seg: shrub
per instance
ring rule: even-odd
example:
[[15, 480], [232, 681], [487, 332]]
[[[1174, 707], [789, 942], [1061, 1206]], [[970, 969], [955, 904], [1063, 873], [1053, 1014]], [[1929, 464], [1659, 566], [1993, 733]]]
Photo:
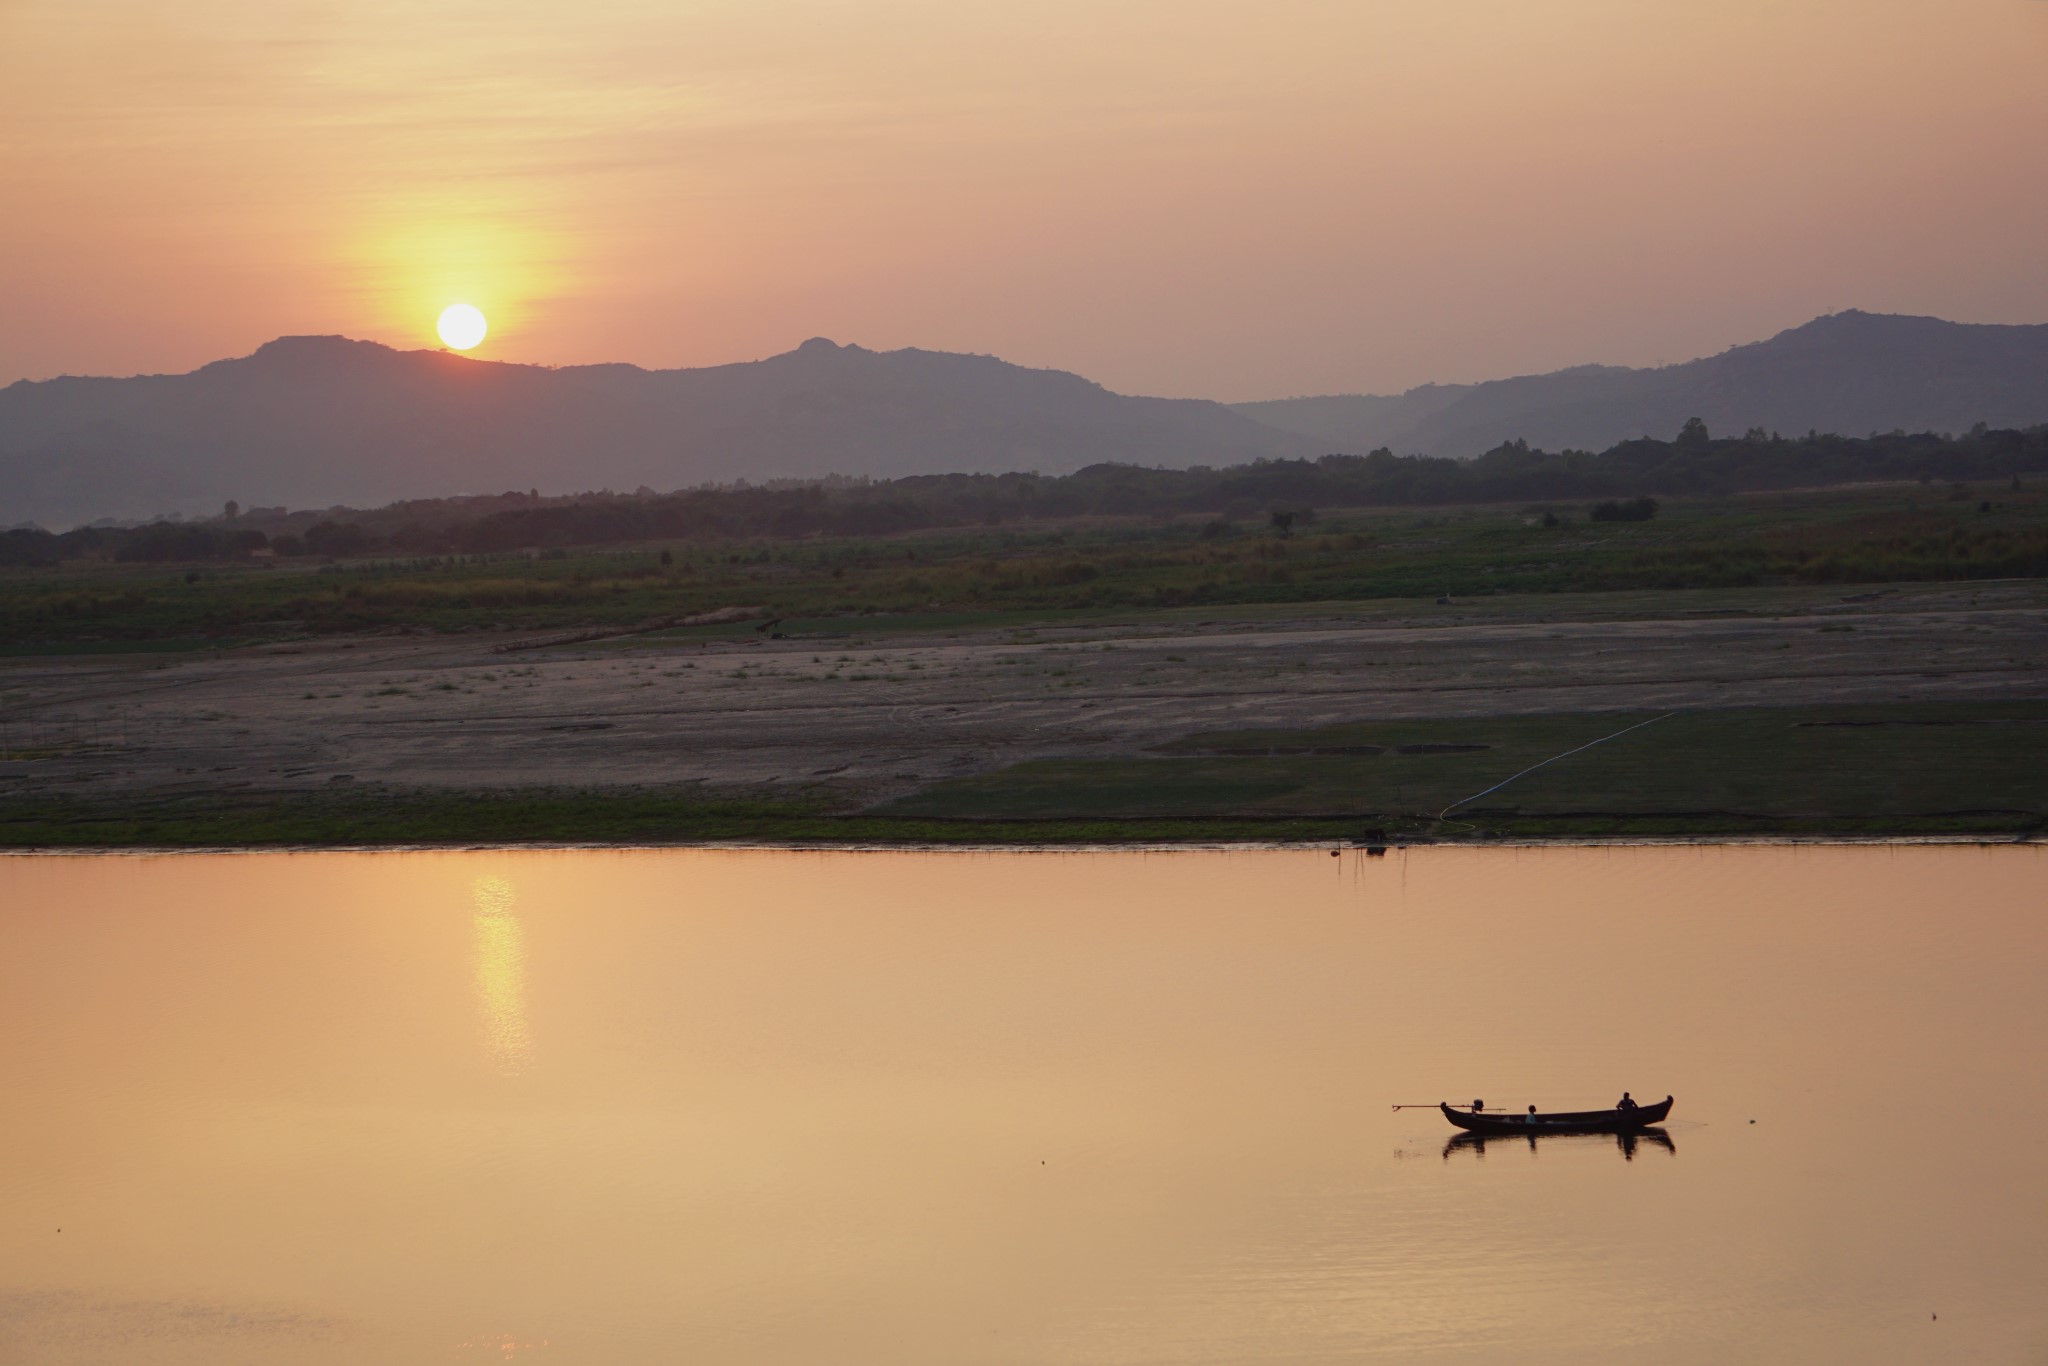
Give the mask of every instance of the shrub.
[[370, 546], [372, 537], [361, 525], [352, 522], [340, 524], [330, 521], [323, 521], [308, 529], [303, 538], [307, 550], [315, 554], [341, 556], [359, 553]]
[[1591, 520], [1607, 522], [1646, 521], [1654, 518], [1659, 507], [1656, 499], [1646, 496], [1641, 496], [1627, 501], [1607, 500], [1593, 505], [1589, 510]]

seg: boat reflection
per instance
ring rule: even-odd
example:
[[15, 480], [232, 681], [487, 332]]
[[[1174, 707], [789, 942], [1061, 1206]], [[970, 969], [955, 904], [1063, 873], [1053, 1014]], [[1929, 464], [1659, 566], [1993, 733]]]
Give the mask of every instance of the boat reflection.
[[1485, 1135], [1463, 1131], [1449, 1139], [1443, 1149], [1443, 1158], [1447, 1161], [1456, 1153], [1469, 1153], [1483, 1158], [1490, 1144], [1495, 1149], [1526, 1144], [1533, 1155], [1539, 1144], [1575, 1146], [1610, 1145], [1618, 1148], [1625, 1160], [1633, 1161], [1640, 1146], [1645, 1146], [1675, 1155], [1675, 1145], [1669, 1134], [1658, 1126], [1639, 1130], [1610, 1133], [1531, 1133], [1524, 1135]]

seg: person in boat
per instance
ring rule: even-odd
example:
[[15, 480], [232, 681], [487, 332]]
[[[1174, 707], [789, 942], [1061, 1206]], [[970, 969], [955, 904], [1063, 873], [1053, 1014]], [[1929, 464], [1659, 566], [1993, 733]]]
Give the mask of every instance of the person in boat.
[[1476, 1099], [1472, 1102], [1471, 1109], [1472, 1113], [1477, 1114], [1483, 1111], [1484, 1104], [1482, 1099]]
[[1626, 1112], [1633, 1111], [1639, 1108], [1629, 1092], [1625, 1091], [1615, 1108], [1618, 1112]]
[[1537, 1122], [1537, 1107], [1532, 1103], [1528, 1108], [1528, 1112], [1525, 1122], [1532, 1125]]

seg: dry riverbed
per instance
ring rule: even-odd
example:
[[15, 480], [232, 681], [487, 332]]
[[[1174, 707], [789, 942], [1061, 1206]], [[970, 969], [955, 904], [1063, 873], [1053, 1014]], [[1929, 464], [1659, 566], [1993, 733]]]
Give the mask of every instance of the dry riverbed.
[[841, 805], [881, 802], [950, 779], [1037, 759], [1129, 756], [1198, 731], [1313, 727], [1372, 720], [2048, 696], [2048, 585], [1920, 585], [1879, 593], [1632, 594], [1623, 613], [1609, 597], [1491, 599], [1475, 605], [1337, 604], [1221, 619], [1184, 615], [946, 630], [894, 630], [885, 618], [801, 624], [789, 639], [743, 631], [501, 653], [506, 638], [486, 635], [313, 640], [187, 656], [144, 655], [16, 659], [0, 664], [0, 798], [125, 798], [183, 793], [580, 788], [833, 789]]

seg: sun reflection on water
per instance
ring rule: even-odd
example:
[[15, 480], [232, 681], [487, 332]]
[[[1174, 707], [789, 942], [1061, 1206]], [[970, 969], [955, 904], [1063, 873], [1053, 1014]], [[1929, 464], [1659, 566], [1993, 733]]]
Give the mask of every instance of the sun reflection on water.
[[476, 987], [480, 1012], [480, 1029], [486, 1053], [500, 1075], [519, 1076], [529, 1060], [531, 1045], [525, 1005], [525, 951], [523, 929], [513, 910], [515, 895], [511, 883], [497, 876], [478, 877], [472, 885], [473, 921], [476, 944]]

